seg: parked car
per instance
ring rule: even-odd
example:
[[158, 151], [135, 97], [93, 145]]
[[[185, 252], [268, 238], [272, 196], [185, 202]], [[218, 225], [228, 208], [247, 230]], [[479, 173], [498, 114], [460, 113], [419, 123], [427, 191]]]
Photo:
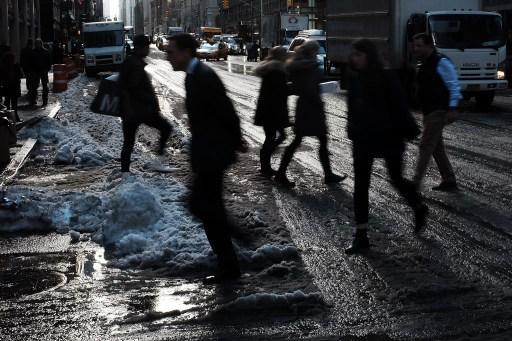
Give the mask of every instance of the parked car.
[[159, 50], [164, 51], [166, 50], [168, 43], [167, 36], [163, 35], [159, 37], [157, 41], [157, 46]]
[[320, 48], [317, 54], [317, 59], [318, 65], [324, 72], [325, 66], [325, 61], [327, 53], [327, 48], [326, 35], [325, 31], [321, 30], [303, 30], [305, 31], [300, 31], [298, 35], [294, 38], [288, 48], [288, 52], [293, 52], [297, 47], [301, 45], [305, 42], [309, 40], [313, 40], [317, 41], [320, 46]]
[[226, 43], [229, 51], [229, 54], [232, 54], [237, 55], [242, 54], [243, 48], [243, 44], [244, 43], [240, 44], [241, 39], [237, 41], [237, 38], [233, 36], [232, 36], [223, 37], [223, 42]]
[[199, 59], [203, 59], [208, 60], [213, 59], [218, 60], [222, 59], [227, 60], [227, 55], [228, 57], [229, 50], [226, 44], [222, 42], [212, 44], [207, 42], [203, 42], [197, 50], [197, 54]]

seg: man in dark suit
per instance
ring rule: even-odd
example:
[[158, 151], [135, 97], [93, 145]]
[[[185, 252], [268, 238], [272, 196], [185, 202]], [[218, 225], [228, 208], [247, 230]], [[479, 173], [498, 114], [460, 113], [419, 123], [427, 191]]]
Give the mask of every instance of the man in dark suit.
[[236, 159], [237, 151], [241, 150], [243, 146], [239, 119], [221, 81], [215, 72], [196, 58], [197, 42], [190, 34], [178, 34], [170, 38], [167, 50], [167, 58], [175, 71], [183, 71], [187, 73], [185, 84], [186, 90], [186, 104], [191, 132], [191, 163], [194, 176], [190, 201], [190, 209], [193, 214], [202, 220], [207, 237], [218, 261], [218, 270], [214, 276], [210, 276], [205, 279], [205, 283], [211, 284], [239, 278], [240, 274], [239, 264], [232, 244], [226, 211], [223, 202], [223, 180], [224, 172]]

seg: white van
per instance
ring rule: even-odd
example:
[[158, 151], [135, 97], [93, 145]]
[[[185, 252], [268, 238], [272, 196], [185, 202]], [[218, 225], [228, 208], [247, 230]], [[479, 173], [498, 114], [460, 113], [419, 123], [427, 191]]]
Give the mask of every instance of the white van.
[[85, 70], [87, 75], [90, 76], [102, 71], [118, 71], [125, 58], [124, 22], [109, 22], [99, 22], [83, 23], [84, 56], [85, 60]]
[[317, 41], [320, 47], [317, 56], [317, 60], [318, 66], [323, 72], [324, 68], [325, 60], [327, 52], [326, 53], [327, 48], [326, 35], [325, 31], [321, 30], [314, 29], [310, 30], [306, 30], [300, 31], [296, 37], [292, 41], [288, 48], [288, 52], [294, 51], [297, 47], [301, 45], [305, 42], [311, 40]]

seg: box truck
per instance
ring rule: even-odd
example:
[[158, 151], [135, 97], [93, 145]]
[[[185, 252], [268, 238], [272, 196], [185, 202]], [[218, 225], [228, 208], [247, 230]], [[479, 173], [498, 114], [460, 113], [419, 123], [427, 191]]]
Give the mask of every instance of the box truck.
[[125, 49], [124, 26], [124, 22], [107, 21], [109, 22], [97, 22], [83, 23], [83, 30], [85, 69], [87, 75], [89, 76], [101, 71], [117, 71], [124, 61], [126, 53]]
[[367, 0], [349, 1], [327, 0], [327, 58], [326, 67], [328, 71], [334, 66], [340, 71], [345, 68], [352, 49], [351, 45], [355, 40], [363, 38], [369, 39], [375, 43], [386, 65], [391, 68], [399, 70], [405, 82], [411, 82], [411, 73], [415, 70], [417, 63], [413, 55], [412, 38], [417, 33], [425, 32], [432, 35], [437, 51], [447, 56], [454, 64], [458, 74], [463, 94], [466, 99], [474, 96], [479, 107], [487, 107], [493, 102], [495, 91], [507, 87], [509, 83], [505, 80], [506, 42], [502, 19], [498, 13], [480, 11], [480, 0]]
[[309, 19], [307, 15], [303, 15], [284, 13], [275, 13], [275, 14], [263, 16], [262, 27], [262, 42], [261, 44], [263, 48], [270, 48], [277, 45], [290, 45], [291, 41], [297, 36], [299, 32], [308, 29]]

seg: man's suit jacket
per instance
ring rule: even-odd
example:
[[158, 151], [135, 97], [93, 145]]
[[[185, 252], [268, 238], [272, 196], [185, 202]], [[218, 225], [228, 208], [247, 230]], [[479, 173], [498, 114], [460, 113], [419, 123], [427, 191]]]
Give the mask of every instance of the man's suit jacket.
[[199, 61], [191, 74], [187, 74], [186, 82], [186, 105], [192, 137], [191, 144], [191, 160], [193, 172], [200, 172], [219, 171], [223, 170], [236, 160], [236, 153], [241, 145], [241, 140], [240, 122], [231, 101], [227, 96], [223, 83], [212, 69]]

